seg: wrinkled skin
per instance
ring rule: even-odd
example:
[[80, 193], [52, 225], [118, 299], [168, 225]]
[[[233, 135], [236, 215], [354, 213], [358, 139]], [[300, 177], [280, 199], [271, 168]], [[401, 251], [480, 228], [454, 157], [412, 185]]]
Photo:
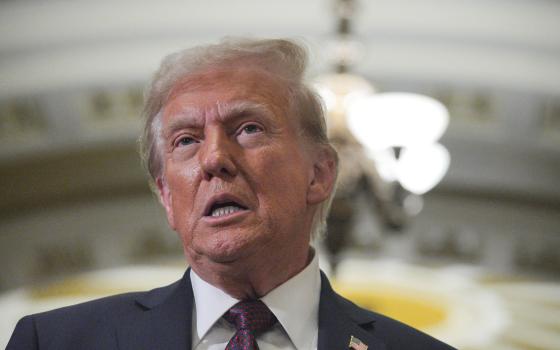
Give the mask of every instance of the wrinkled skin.
[[[303, 135], [299, 122], [288, 107], [286, 85], [270, 73], [255, 68], [235, 69], [216, 69], [185, 77], [175, 87], [163, 111], [160, 146], [164, 159], [163, 174], [156, 181], [170, 226], [180, 235], [188, 262], [201, 278], [239, 299], [260, 297], [303, 269], [309, 261], [309, 246], [312, 218], [318, 204], [327, 198], [333, 186], [335, 175], [335, 161], [327, 150], [310, 144]], [[245, 209], [219, 218], [209, 216], [209, 207], [217, 198], [233, 200]]]

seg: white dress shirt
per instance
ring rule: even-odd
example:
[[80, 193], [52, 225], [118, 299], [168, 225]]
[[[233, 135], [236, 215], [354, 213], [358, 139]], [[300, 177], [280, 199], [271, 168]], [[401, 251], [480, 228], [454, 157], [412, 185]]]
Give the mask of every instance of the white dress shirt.
[[[257, 342], [261, 350], [291, 349], [302, 350], [316, 350], [318, 333], [318, 309], [321, 284], [317, 253], [304, 270], [274, 289], [261, 299], [276, 316], [278, 323], [270, 330], [257, 337]], [[204, 281], [191, 269], [190, 275], [194, 296], [192, 331], [192, 350], [223, 350], [236, 330], [222, 316], [227, 310], [240, 301]]]

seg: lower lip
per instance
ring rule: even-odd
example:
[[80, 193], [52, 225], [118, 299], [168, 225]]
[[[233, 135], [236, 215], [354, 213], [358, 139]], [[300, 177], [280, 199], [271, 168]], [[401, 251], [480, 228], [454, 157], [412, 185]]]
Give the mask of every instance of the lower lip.
[[231, 224], [235, 223], [239, 221], [249, 214], [249, 210], [245, 209], [246, 210], [240, 210], [227, 215], [219, 216], [203, 216], [202, 221], [212, 226], [218, 226]]

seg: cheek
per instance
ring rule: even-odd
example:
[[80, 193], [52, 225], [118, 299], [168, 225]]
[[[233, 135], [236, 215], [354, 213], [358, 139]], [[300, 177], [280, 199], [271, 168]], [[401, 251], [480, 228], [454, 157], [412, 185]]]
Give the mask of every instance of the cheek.
[[260, 185], [260, 192], [268, 197], [266, 199], [268, 204], [278, 206], [283, 208], [282, 212], [291, 214], [300, 210], [305, 206], [307, 193], [308, 176], [308, 170], [303, 159], [298, 153], [287, 150], [283, 150], [277, 153], [268, 154], [263, 158], [259, 172], [260, 174], [259, 178], [255, 179]]
[[166, 176], [172, 196], [172, 205], [175, 216], [179, 220], [178, 224], [181, 225], [182, 218], [185, 218], [185, 214], [191, 212], [194, 205], [197, 186], [197, 180], [199, 177], [200, 170], [198, 166], [187, 166], [183, 166], [179, 167], [175, 166], [169, 166]]
[[[199, 164], [196, 162], [188, 162], [190, 163], [180, 168], [179, 175], [180, 179], [186, 183], [184, 184], [193, 184], [200, 178], [200, 172], [201, 170]], [[193, 186], [193, 191], [194, 189], [194, 185]]]

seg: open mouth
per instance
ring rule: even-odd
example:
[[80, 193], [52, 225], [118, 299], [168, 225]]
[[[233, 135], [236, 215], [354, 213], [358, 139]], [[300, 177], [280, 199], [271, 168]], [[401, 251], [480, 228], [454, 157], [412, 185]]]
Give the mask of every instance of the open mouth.
[[213, 217], [215, 218], [228, 216], [238, 212], [243, 211], [248, 209], [247, 207], [234, 200], [230, 199], [223, 199], [214, 201], [205, 212], [205, 216], [209, 217]]

